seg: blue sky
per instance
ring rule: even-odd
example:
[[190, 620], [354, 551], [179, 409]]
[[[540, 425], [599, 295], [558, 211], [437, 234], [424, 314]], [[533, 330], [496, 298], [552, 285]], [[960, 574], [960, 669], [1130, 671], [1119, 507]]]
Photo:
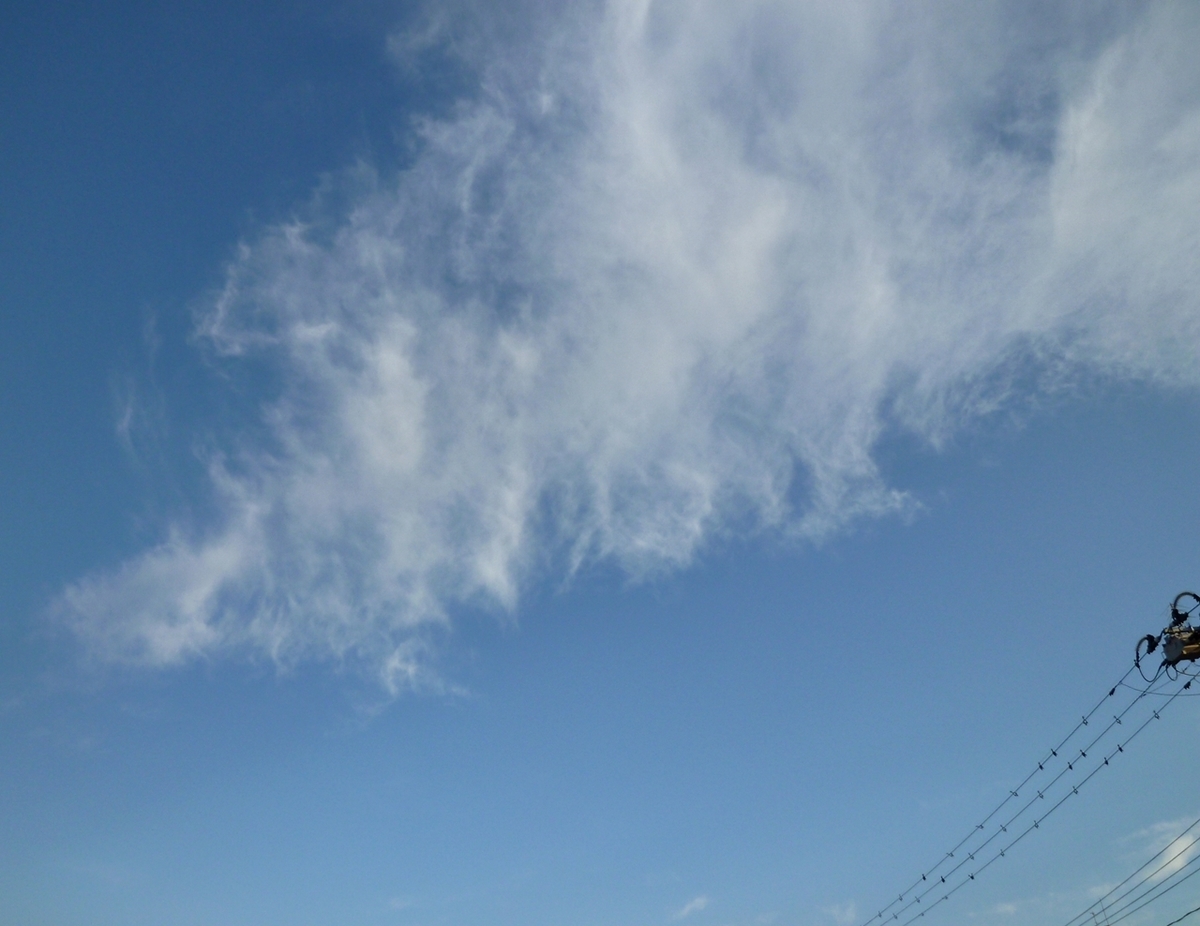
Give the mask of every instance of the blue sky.
[[[39, 5], [2, 14], [0, 466], [3, 620], [0, 626], [0, 921], [13, 923], [750, 924], [857, 926], [959, 839], [1128, 666], [1137, 637], [1161, 629], [1169, 599], [1197, 582], [1200, 178], [1200, 15], [1188, 4], [685, 4], [629, 1], [570, 7], [542, 4]], [[1198, 813], [1195, 702], [1182, 700], [1060, 815], [926, 923], [1061, 923], [1143, 862]], [[1192, 881], [1132, 922], [1162, 923], [1200, 902]]]

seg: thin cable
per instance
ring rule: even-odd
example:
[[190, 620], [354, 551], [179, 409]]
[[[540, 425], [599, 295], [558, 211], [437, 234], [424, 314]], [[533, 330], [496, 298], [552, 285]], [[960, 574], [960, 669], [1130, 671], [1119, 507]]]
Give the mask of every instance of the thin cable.
[[[1123, 920], [1136, 913], [1171, 890], [1177, 887], [1196, 874], [1200, 873], [1200, 868], [1194, 867], [1200, 858], [1193, 858], [1185, 866], [1162, 881], [1149, 887], [1137, 896], [1120, 906], [1107, 911], [1110, 917], [1117, 916], [1117, 920], [1110, 920], [1110, 923]], [[1189, 869], [1193, 869], [1184, 877], [1178, 876]]]
[[1190, 916], [1200, 911], [1200, 906], [1199, 906], [1189, 911], [1178, 918], [1165, 925], [1167, 926], [1174, 926]]
[[[1190, 672], [1174, 667], [1169, 667], [1164, 665], [1160, 669], [1153, 680], [1147, 680], [1152, 684], [1159, 677], [1165, 673], [1168, 677], [1168, 681], [1173, 681], [1182, 676], [1192, 679], [1200, 678], [1200, 673]], [[1145, 690], [1135, 685], [1122, 681], [1118, 686], [1135, 691], [1140, 691]], [[1181, 696], [1188, 697], [1200, 697], [1200, 692]], [[1165, 696], [1162, 692], [1157, 692], [1151, 691], [1150, 694], [1159, 694]], [[1172, 678], [1170, 672], [1174, 673]]]
[[[1172, 695], [1168, 693], [1160, 691], [1148, 691], [1147, 694], [1152, 695], [1156, 695], [1164, 697], [1171, 697]], [[1190, 692], [1182, 695], [1179, 697], [1190, 698], [1200, 697], [1200, 692]], [[1136, 691], [1143, 690], [1136, 686], [1125, 684], [1120, 687]], [[1195, 678], [1195, 675], [1188, 675], [1189, 678]], [[1179, 673], [1180, 677], [1185, 673]]]
[[1060, 808], [1071, 797], [1077, 795], [1080, 789], [1118, 754], [1124, 752], [1124, 747], [1140, 734], [1152, 720], [1159, 719], [1161, 711], [1171, 702], [1167, 701], [1159, 710], [1155, 710], [1132, 734], [1086, 776], [1076, 784], [1046, 812], [985, 863], [961, 881], [940, 898], [922, 911], [904, 922], [903, 926], [907, 926], [947, 900], [993, 864], [1034, 830], [1040, 828], [1041, 823]]
[[1125, 707], [1093, 740], [1080, 750], [1080, 754], [1067, 763], [1049, 783], [1035, 793], [1019, 810], [1006, 820], [985, 840], [959, 861], [956, 865], [923, 891], [912, 899], [892, 916], [893, 921], [912, 907], [922, 902], [924, 898], [937, 889], [962, 868], [974, 860], [978, 854], [1002, 834], [1039, 800], [1044, 800], [1047, 793], [1069, 772], [1074, 771], [1074, 764], [1087, 755], [1109, 732], [1122, 723], [1123, 718], [1143, 699], [1150, 689], [1146, 689]]
[[1058, 753], [1083, 727], [1087, 726], [1091, 718], [1108, 699], [1113, 697], [1118, 687], [1122, 686], [1136, 667], [1130, 667], [1124, 674], [1081, 720], [1037, 765], [998, 805], [931, 868], [926, 871], [899, 895], [897, 899], [890, 902], [869, 919], [863, 922], [860, 926], [868, 926], [878, 920], [882, 920], [885, 914], [899, 903], [903, 903], [906, 896], [923, 883], [927, 883], [929, 875], [934, 874], [980, 831], [1012, 800], [1016, 798], [1021, 790], [1053, 759], [1058, 757]]
[[[1118, 904], [1127, 896], [1156, 875], [1165, 867], [1195, 847], [1197, 841], [1195, 838], [1182, 849], [1165, 861], [1157, 868], [1114, 899], [1113, 895], [1160, 857], [1164, 852], [1156, 853], [1140, 867], [1081, 912], [1062, 925], [1071, 926], [1098, 908], [1105, 908], [1110, 903]], [[1168, 849], [1200, 824], [1200, 816], [1168, 843]]]
[[[1167, 867], [1182, 855], [1184, 855], [1193, 849], [1195, 845], [1195, 839], [1186, 846], [1177, 852], [1170, 858], [1164, 861], [1153, 871], [1143, 877], [1138, 881], [1109, 903], [1109, 898], [1113, 892], [1111, 891], [1102, 900], [1098, 901], [1071, 921], [1068, 922], [1073, 922], [1089, 913], [1093, 913], [1098, 904], [1105, 912], [1106, 918], [1114, 914], [1123, 911], [1142, 897], [1146, 896], [1149, 891], [1145, 892], [1122, 906], [1122, 902], [1130, 895], [1155, 878], [1163, 869]], [[1182, 871], [1194, 864], [1200, 857], [1198, 856], [1182, 864], [1176, 871], [1172, 872], [1163, 879], [1163, 882], [1174, 878]], [[1158, 853], [1148, 862], [1142, 866], [1143, 869], [1162, 854]], [[1131, 875], [1123, 884], [1127, 882], [1134, 875]], [[1156, 889], [1153, 885], [1150, 890]]]
[[[1128, 904], [1116, 919], [1110, 921], [1110, 926], [1114, 926], [1136, 913], [1200, 873], [1200, 867], [1197, 867], [1184, 877], [1177, 880], [1172, 884], [1164, 887], [1155, 894], [1131, 909]], [[1158, 886], [1143, 893], [1138, 900], [1155, 890]], [[1199, 861], [1200, 857], [1189, 862], [1189, 867]], [[1137, 902], [1131, 900], [1131, 904]]]
[[1140, 660], [1135, 651], [1135, 665], [1144, 681], [1152, 685], [1163, 673], [1166, 666], [1166, 662], [1162, 662], [1152, 678], [1148, 678], [1141, 666]]
[[1122, 723], [1122, 719], [1152, 689], [1148, 688], [1139, 692], [1138, 696], [1126, 706], [1124, 710], [1114, 717], [1107, 727], [1085, 747], [1081, 749], [1079, 755], [1067, 763], [1050, 782], [1037, 791], [1018, 811], [1006, 820], [982, 843], [971, 851], [949, 871], [939, 877], [938, 881], [928, 887], [893, 914], [891, 919], [896, 920], [911, 908], [923, 901], [926, 896], [943, 885], [964, 866], [973, 861], [984, 848], [1001, 835], [1031, 807], [1038, 801], [1043, 799], [1067, 773], [1074, 771], [1074, 765], [1099, 743], [1114, 727]]
[[1041, 823], [1054, 813], [1071, 797], [1078, 795], [1079, 789], [1086, 785], [1100, 770], [1109, 766], [1111, 760], [1124, 751], [1124, 747], [1128, 745], [1154, 720], [1160, 719], [1161, 713], [1175, 699], [1171, 698], [1157, 709], [1123, 742], [1099, 763], [1084, 778], [1079, 781], [1041, 816], [1036, 819], [1014, 839], [992, 856], [981, 866], [969, 874], [940, 898], [913, 916], [903, 922], [900, 926], [907, 926], [948, 900], [952, 896], [1001, 858], [1034, 830], [1040, 828]]

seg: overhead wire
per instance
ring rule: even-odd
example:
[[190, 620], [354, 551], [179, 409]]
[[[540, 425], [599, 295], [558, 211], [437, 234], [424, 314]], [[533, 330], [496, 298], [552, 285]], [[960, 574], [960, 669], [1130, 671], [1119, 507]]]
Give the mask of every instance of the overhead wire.
[[1150, 904], [1174, 890], [1195, 876], [1200, 873], [1200, 866], [1195, 867], [1185, 876], [1171, 882], [1178, 874], [1200, 862], [1200, 855], [1188, 862], [1185, 867], [1160, 883], [1149, 888], [1140, 895], [1114, 911], [1109, 911], [1110, 917], [1117, 914], [1115, 919], [1110, 918], [1105, 926], [1114, 926], [1140, 911]]
[[[1146, 695], [1155, 695], [1163, 697], [1172, 697], [1172, 694], [1164, 691], [1147, 691]], [[1178, 695], [1182, 698], [1193, 698], [1200, 697], [1200, 691], [1195, 691]], [[1126, 684], [1121, 687], [1136, 691], [1142, 690], [1134, 686]], [[1186, 674], [1189, 678], [1194, 678], [1200, 677], [1193, 673], [1179, 673], [1180, 676]]]
[[1074, 766], [1081, 759], [1086, 759], [1089, 752], [1110, 732], [1117, 726], [1122, 724], [1123, 719], [1141, 700], [1149, 690], [1143, 691], [1119, 713], [1115, 715], [1108, 725], [1084, 747], [1080, 749], [1079, 755], [1068, 762], [1049, 783], [1036, 790], [1035, 794], [1013, 814], [995, 829], [990, 836], [963, 857], [956, 865], [923, 891], [915, 896], [904, 906], [892, 916], [893, 921], [905, 912], [923, 901], [925, 897], [936, 890], [957, 872], [974, 860], [978, 854], [995, 840], [1008, 831], [1008, 827], [1017, 821], [1037, 802], [1045, 799], [1045, 795], [1067, 774], [1074, 771]]
[[1200, 906], [1198, 906], [1188, 911], [1176, 919], [1165, 925], [1167, 926], [1174, 926], [1187, 918], [1200, 911]]
[[[1200, 606], [1200, 595], [1183, 591], [1170, 606], [1171, 626], [1158, 635], [1148, 635], [1139, 641], [1135, 653], [1134, 664], [1072, 729], [979, 823], [907, 888], [859, 926], [871, 926], [878, 921], [908, 926], [951, 897], [1006, 854], [1073, 796], [1118, 755], [1177, 698], [1200, 696], [1200, 692], [1185, 694], [1199, 675], [1179, 668], [1177, 655], [1170, 661], [1165, 658], [1150, 678], [1142, 667], [1142, 657], [1150, 654], [1171, 634], [1171, 644], [1178, 646], [1179, 633], [1191, 631], [1190, 642], [1199, 635], [1186, 623]], [[1071, 788], [1022, 831], [980, 865], [953, 884], [954, 878], [1037, 803], [1053, 795], [1055, 787], [1114, 729], [1123, 723], [1123, 718], [1149, 694], [1167, 698], [1124, 740], [1081, 778], [1067, 784]], [[1119, 688], [1136, 692], [1135, 697], [1120, 711], [1114, 714], [1111, 722], [1029, 799], [985, 838], [981, 836], [995, 817], [1056, 759], [1061, 760], [1060, 753], [1110, 698], [1114, 697]], [[1132, 916], [1130, 905], [1140, 903], [1144, 906], [1174, 888], [1168, 884], [1180, 874], [1176, 870], [1162, 882], [1155, 884], [1118, 909]], [[1187, 846], [1115, 898], [1118, 904], [1155, 877], [1194, 844], [1195, 840]], [[941, 897], [901, 922], [902, 916], [947, 884], [951, 884]], [[1104, 901], [1153, 863], [1153, 858], [1105, 895]], [[1127, 680], [1136, 669], [1147, 684], [1142, 688], [1129, 684]], [[948, 864], [976, 838], [983, 840], [967, 850], [957, 863], [947, 869]], [[1185, 612], [1178, 607], [1183, 597], [1191, 597], [1195, 603]], [[1067, 925], [1071, 926], [1097, 906], [1094, 904]], [[1185, 683], [1169, 692], [1161, 689], [1172, 687], [1183, 676]], [[1174, 885], [1200, 872], [1199, 867]], [[1188, 861], [1187, 868], [1200, 859]], [[1174, 630], [1182, 624], [1183, 631]], [[1200, 825], [1199, 818], [1192, 826]], [[1114, 912], [1106, 909], [1106, 916]]]
[[[960, 890], [989, 868], [1033, 831], [1040, 828], [1041, 823], [1058, 810], [1067, 800], [1076, 795], [1099, 771], [1109, 766], [1111, 761], [1155, 720], [1160, 719], [1162, 711], [1174, 701], [1172, 697], [1156, 709], [1114, 750], [1100, 761], [1088, 774], [1078, 781], [1044, 813], [976, 869], [970, 872], [938, 899], [902, 922], [899, 926], [908, 926], [948, 900]], [[906, 911], [920, 901], [912, 901], [902, 910], [893, 915], [891, 919], [898, 920], [901, 912]], [[1176, 695], [1192, 684], [1191, 679], [1177, 690]]]
[[1114, 897], [1125, 885], [1151, 865], [1181, 839], [1185, 837], [1200, 824], [1200, 817], [1197, 817], [1189, 826], [1172, 839], [1165, 850], [1156, 853], [1140, 867], [1074, 917], [1064, 923], [1063, 926], [1072, 926], [1098, 909], [1106, 910], [1106, 917], [1108, 904], [1118, 904], [1131, 893], [1136, 890], [1181, 856], [1192, 850], [1200, 840], [1200, 836], [1196, 837], [1173, 855], [1161, 863], [1158, 868], [1146, 875], [1127, 890]]
[[[1143, 875], [1138, 881], [1114, 898], [1114, 894], [1168, 851], [1200, 824], [1199, 817], [1170, 841], [1165, 849], [1157, 853], [1125, 879], [1083, 911], [1062, 926], [1072, 926], [1091, 913], [1094, 919], [1096, 906], [1100, 906], [1104, 913], [1106, 926], [1113, 926], [1132, 916], [1200, 873], [1200, 854], [1196, 854], [1165, 877], [1154, 883], [1130, 900], [1124, 900], [1152, 880], [1165, 868], [1196, 848], [1200, 838], [1195, 836], [1168, 858], [1164, 859], [1154, 870]], [[1172, 926], [1196, 912], [1200, 912], [1200, 906], [1167, 924]], [[1118, 905], [1108, 908], [1110, 902]]]
[[[1052, 762], [1079, 731], [1088, 725], [1091, 719], [1107, 700], [1113, 696], [1135, 670], [1136, 666], [1131, 666], [1109, 689], [1056, 746], [1052, 747], [1016, 787], [1011, 790], [998, 804], [934, 865], [928, 869], [896, 898], [859, 926], [869, 926], [874, 922], [884, 920], [886, 914], [924, 883], [928, 883], [928, 878], [935, 874], [969, 842], [986, 828], [987, 824], [1013, 800], [1019, 797], [1019, 792]], [[895, 920], [899, 914], [893, 914], [890, 919]]]

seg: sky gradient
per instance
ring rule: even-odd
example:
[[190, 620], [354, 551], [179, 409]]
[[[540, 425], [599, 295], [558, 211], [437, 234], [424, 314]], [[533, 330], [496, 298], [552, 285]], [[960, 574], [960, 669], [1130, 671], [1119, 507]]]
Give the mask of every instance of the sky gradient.
[[[1200, 11], [1188, 4], [626, 3], [254, 5], [55, 4], [3, 13], [0, 257], [4, 625], [0, 626], [1, 921], [17, 923], [777, 924], [856, 926], [955, 842], [1128, 666], [1137, 637], [1161, 629], [1174, 593], [1198, 585], [1200, 385]], [[1186, 785], [1200, 773], [1194, 702], [1183, 699], [1085, 796], [927, 923], [1061, 923], [1200, 812]], [[1135, 922], [1159, 923], [1200, 903], [1190, 883]]]

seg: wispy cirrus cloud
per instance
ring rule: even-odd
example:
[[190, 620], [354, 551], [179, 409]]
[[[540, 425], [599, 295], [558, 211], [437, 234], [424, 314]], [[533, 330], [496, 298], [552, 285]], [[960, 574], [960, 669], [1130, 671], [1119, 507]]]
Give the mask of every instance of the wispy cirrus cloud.
[[680, 921], [702, 911], [708, 907], [710, 903], [710, 899], [705, 895], [700, 895], [689, 901], [673, 914], [672, 919], [675, 921]]
[[[243, 244], [198, 324], [198, 339], [230, 376], [255, 371], [258, 429], [232, 431], [208, 465], [217, 511], [207, 528], [167, 525], [162, 542], [113, 571], [86, 576], [63, 591], [57, 610], [98, 655], [159, 665], [227, 649], [263, 652], [282, 662], [329, 658], [362, 664], [394, 689], [427, 683], [428, 634], [462, 604], [514, 610], [532, 577], [609, 559], [636, 577], [684, 566], [715, 533], [764, 529], [814, 539], [911, 504], [882, 478], [872, 454], [881, 434], [900, 429], [934, 442], [1020, 394], [1013, 370], [1126, 376], [1194, 387], [1199, 353], [1200, 73], [1193, 63], [1200, 13], [1188, 6], [992, 4], [745, 3], [612, 1], [582, 9], [531, 9], [525, 37], [455, 44], [479, 75], [478, 92], [447, 118], [424, 123], [418, 162], [394, 178], [350, 169], [296, 218]], [[439, 46], [436, 27], [391, 42], [409, 57]]]

